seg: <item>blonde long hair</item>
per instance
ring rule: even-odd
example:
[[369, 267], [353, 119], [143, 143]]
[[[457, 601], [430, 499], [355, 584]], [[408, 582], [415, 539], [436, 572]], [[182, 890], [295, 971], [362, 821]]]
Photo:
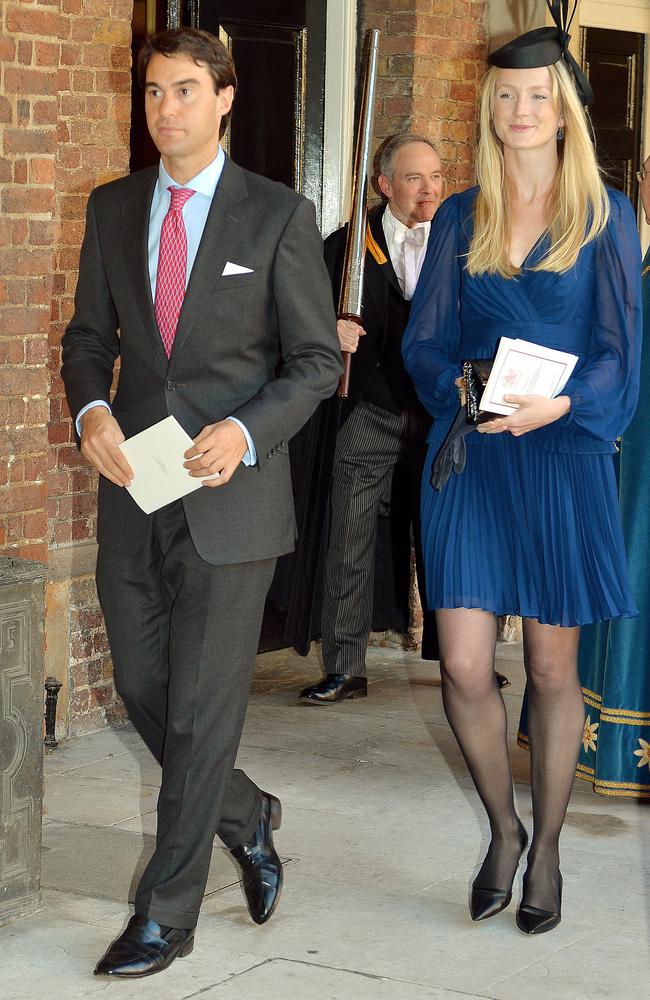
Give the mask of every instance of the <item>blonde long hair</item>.
[[[581, 249], [603, 231], [609, 217], [609, 202], [600, 174], [586, 114], [581, 104], [567, 68], [561, 61], [549, 66], [553, 103], [561, 108], [565, 133], [554, 183], [548, 201], [550, 250], [533, 269], [562, 273], [568, 271], [575, 263]], [[480, 98], [480, 134], [477, 153], [477, 181], [480, 189], [474, 206], [474, 228], [467, 259], [467, 268], [470, 274], [497, 273], [508, 279], [520, 273], [520, 269], [513, 267], [509, 259], [508, 192], [506, 184], [503, 146], [493, 130], [492, 117], [499, 68], [491, 66], [483, 81]]]

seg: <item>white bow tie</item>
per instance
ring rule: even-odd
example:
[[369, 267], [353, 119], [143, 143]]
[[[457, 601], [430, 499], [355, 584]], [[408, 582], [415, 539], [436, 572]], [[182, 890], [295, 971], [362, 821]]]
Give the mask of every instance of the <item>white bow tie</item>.
[[405, 242], [410, 243], [416, 246], [423, 247], [426, 242], [426, 227], [422, 224], [409, 229], [405, 228], [395, 232], [395, 241], [398, 246]]

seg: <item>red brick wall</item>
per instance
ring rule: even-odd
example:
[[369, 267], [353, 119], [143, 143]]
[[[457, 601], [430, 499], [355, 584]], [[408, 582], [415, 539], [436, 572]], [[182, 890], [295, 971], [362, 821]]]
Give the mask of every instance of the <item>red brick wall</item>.
[[49, 379], [47, 370], [50, 311], [56, 141], [57, 83], [57, 44], [35, 38], [33, 32], [58, 35], [58, 11], [49, 5], [25, 7], [6, 3], [2, 9], [0, 27], [1, 82], [0, 86], [0, 300], [0, 553], [45, 560], [47, 547], [46, 494], [45, 482], [50, 461], [47, 449], [47, 432]]
[[[87, 195], [95, 185], [127, 172], [129, 155], [131, 34], [133, 0], [4, 0], [1, 17], [0, 142], [0, 313], [0, 422], [0, 480], [0, 554], [49, 560], [54, 575], [48, 589], [47, 669], [65, 682], [62, 711], [71, 730], [95, 729], [114, 702], [109, 657], [92, 579], [92, 550], [82, 560], [71, 554], [85, 543], [92, 548], [95, 528], [96, 479], [76, 448], [59, 375], [61, 335], [72, 312]], [[78, 576], [57, 576], [56, 565], [83, 565]]]
[[49, 542], [56, 546], [94, 538], [96, 477], [76, 448], [60, 378], [60, 339], [72, 313], [80, 244], [83, 236], [87, 195], [94, 186], [128, 172], [131, 80], [130, 76], [132, 0], [61, 0], [67, 15], [60, 51], [55, 210], [59, 227], [53, 257], [53, 293], [50, 335], [51, 405], [49, 439], [53, 460], [48, 485]]
[[477, 85], [484, 71], [487, 46], [486, 20], [487, 0], [363, 0], [362, 23], [363, 28], [377, 27], [381, 32], [378, 89], [375, 123], [375, 136], [377, 144], [390, 134], [408, 129], [425, 134], [435, 142], [442, 158], [448, 182], [448, 193], [466, 188], [473, 182], [473, 153], [475, 134]]
[[[61, 0], [68, 24], [62, 38], [60, 55], [55, 208], [58, 230], [53, 257], [53, 292], [50, 340], [51, 405], [49, 431], [51, 470], [48, 480], [47, 508], [50, 545], [56, 547], [94, 541], [96, 517], [96, 476], [76, 447], [59, 373], [61, 336], [72, 314], [80, 245], [83, 236], [87, 197], [92, 187], [128, 172], [131, 87], [131, 36], [132, 0]], [[71, 733], [96, 729], [115, 708], [110, 658], [92, 574], [71, 578], [68, 601], [69, 669], [69, 726]]]
[[130, 24], [133, 0], [51, 0], [14, 2], [3, 4], [1, 26], [0, 139], [0, 273], [4, 276], [0, 284], [0, 422], [7, 430], [0, 431], [0, 553], [45, 559], [48, 546], [94, 537], [94, 481], [73, 443], [59, 377], [61, 334], [71, 311], [87, 193], [96, 183], [127, 172], [130, 110]]

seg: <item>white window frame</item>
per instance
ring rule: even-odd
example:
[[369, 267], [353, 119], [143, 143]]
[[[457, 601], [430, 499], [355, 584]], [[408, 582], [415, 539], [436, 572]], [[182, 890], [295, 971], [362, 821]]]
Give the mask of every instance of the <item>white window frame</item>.
[[348, 218], [351, 193], [351, 176], [353, 147], [355, 72], [357, 26], [357, 0], [328, 0], [327, 8], [323, 161], [321, 227], [324, 237], [342, 225]]

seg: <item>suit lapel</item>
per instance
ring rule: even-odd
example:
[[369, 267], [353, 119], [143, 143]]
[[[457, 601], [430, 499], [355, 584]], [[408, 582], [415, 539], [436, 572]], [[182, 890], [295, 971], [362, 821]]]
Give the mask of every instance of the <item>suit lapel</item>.
[[222, 274], [224, 266], [229, 258], [229, 250], [239, 235], [242, 219], [246, 210], [243, 204], [248, 196], [248, 191], [243, 170], [227, 158], [210, 208], [181, 311], [170, 360], [183, 345], [198, 320], [205, 316], [206, 301], [215, 283]]
[[367, 251], [366, 258], [366, 287], [381, 315], [385, 315], [387, 306], [389, 287], [392, 285], [400, 295], [403, 295], [390, 258], [382, 223], [384, 208], [380, 207], [371, 212], [369, 216], [369, 225], [372, 236], [386, 260], [384, 264], [379, 264], [373, 255]]
[[152, 298], [148, 261], [148, 235], [151, 204], [158, 176], [157, 167], [137, 178], [139, 182], [134, 188], [133, 192], [122, 204], [122, 232], [124, 236], [123, 250], [133, 294], [142, 318], [143, 325], [153, 350], [150, 356], [153, 364], [164, 372], [167, 367], [167, 360], [155, 318], [154, 305]]
[[402, 296], [402, 292], [390, 257], [383, 226], [383, 221], [384, 208], [382, 207], [373, 217], [371, 221], [371, 231], [373, 236], [387, 260], [386, 264], [382, 266], [382, 271], [386, 279]]

